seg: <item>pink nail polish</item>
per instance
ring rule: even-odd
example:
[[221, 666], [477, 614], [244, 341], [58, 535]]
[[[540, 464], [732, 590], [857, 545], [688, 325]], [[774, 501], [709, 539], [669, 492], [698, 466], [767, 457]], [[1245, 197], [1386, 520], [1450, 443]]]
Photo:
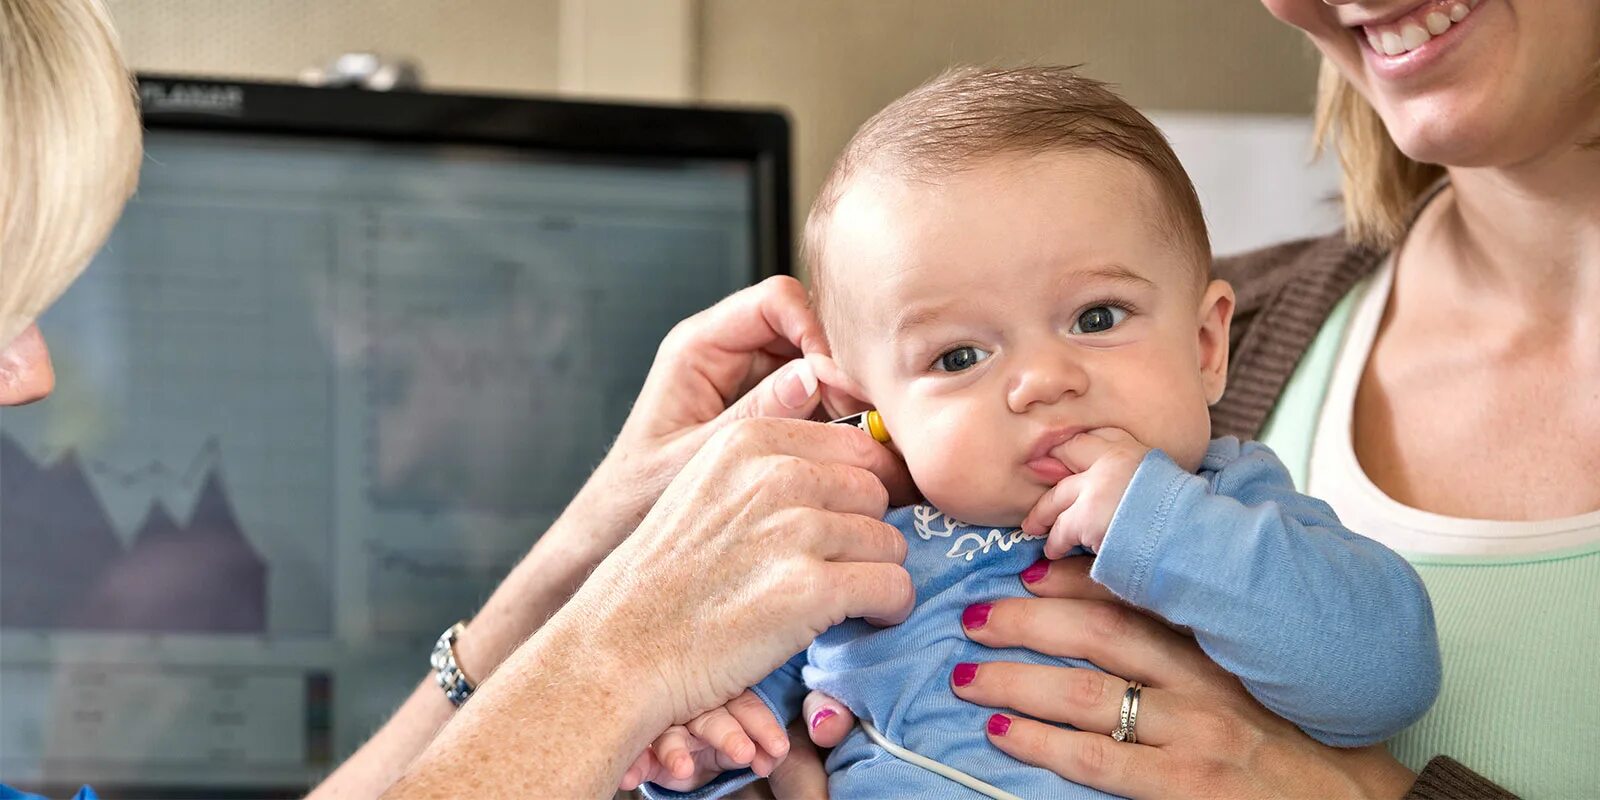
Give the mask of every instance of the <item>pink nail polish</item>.
[[1003, 714], [994, 714], [989, 719], [987, 723], [987, 729], [990, 734], [997, 736], [1005, 736], [1011, 724], [1011, 720]]
[[962, 626], [970, 630], [981, 629], [986, 623], [994, 605], [990, 603], [979, 603], [967, 607], [962, 614]]
[[970, 663], [964, 662], [956, 665], [953, 669], [951, 679], [954, 686], [960, 687], [969, 685], [975, 678], [978, 668], [977, 663]]
[[830, 708], [822, 708], [813, 715], [809, 723], [811, 729], [815, 729], [824, 721], [836, 715], [836, 711]]
[[1023, 582], [1029, 584], [1035, 583], [1043, 579], [1048, 573], [1050, 566], [1049, 559], [1041, 558], [1022, 572], [1020, 576]]

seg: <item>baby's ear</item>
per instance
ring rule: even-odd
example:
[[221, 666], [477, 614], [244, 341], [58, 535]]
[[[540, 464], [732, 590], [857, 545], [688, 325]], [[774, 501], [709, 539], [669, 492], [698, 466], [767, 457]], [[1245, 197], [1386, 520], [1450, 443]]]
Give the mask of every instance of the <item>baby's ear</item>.
[[1235, 304], [1235, 296], [1230, 284], [1222, 280], [1212, 280], [1203, 294], [1199, 310], [1199, 350], [1201, 375], [1208, 405], [1213, 405], [1220, 400], [1225, 389], [1229, 357], [1231, 319]]
[[834, 419], [862, 412], [873, 408], [865, 393], [855, 381], [851, 379], [831, 356], [813, 353], [805, 356], [818, 378], [821, 394], [822, 405], [829, 419]]

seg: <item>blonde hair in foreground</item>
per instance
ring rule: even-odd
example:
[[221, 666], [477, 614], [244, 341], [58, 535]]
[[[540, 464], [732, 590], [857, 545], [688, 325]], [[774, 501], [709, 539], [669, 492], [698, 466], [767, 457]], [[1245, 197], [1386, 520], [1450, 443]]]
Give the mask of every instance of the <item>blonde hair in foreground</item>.
[[133, 87], [107, 12], [99, 0], [0, 0], [0, 350], [6, 346], [72, 283], [106, 239], [137, 182], [141, 152], [141, 134]]

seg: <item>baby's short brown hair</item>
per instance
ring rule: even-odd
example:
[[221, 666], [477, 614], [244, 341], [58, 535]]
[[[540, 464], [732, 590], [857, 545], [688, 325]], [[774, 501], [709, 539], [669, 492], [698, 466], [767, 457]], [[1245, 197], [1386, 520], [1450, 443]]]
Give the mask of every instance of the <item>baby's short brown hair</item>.
[[1202, 283], [1209, 274], [1211, 252], [1202, 212], [1193, 184], [1158, 127], [1101, 82], [1079, 75], [1072, 66], [1034, 66], [1008, 69], [969, 67], [953, 68], [892, 102], [862, 125], [837, 159], [809, 211], [802, 242], [802, 259], [809, 271], [813, 294], [819, 305], [826, 295], [822, 263], [822, 246], [830, 216], [851, 180], [864, 171], [917, 180], [933, 179], [955, 173], [991, 157], [1067, 151], [1100, 152], [1129, 161], [1143, 168], [1157, 183], [1162, 214], [1157, 223], [1179, 251], [1192, 258]]

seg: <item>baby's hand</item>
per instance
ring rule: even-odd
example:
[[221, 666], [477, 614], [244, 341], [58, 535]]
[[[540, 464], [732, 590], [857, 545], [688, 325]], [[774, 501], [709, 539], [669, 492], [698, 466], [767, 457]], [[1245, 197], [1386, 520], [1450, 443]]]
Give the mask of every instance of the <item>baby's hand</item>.
[[1052, 559], [1061, 557], [1079, 544], [1094, 552], [1098, 552], [1117, 508], [1140, 463], [1150, 449], [1119, 428], [1100, 428], [1080, 434], [1050, 452], [1074, 472], [1044, 494], [1025, 519], [1021, 528], [1030, 535], [1049, 534], [1045, 547], [1045, 556]]
[[654, 783], [668, 790], [682, 792], [700, 788], [721, 772], [748, 766], [759, 776], [767, 778], [788, 753], [789, 741], [786, 732], [760, 698], [747, 690], [726, 705], [696, 717], [684, 726], [673, 726], [661, 734], [650, 747], [640, 754], [619, 783], [619, 790], [630, 791], [645, 783]]

